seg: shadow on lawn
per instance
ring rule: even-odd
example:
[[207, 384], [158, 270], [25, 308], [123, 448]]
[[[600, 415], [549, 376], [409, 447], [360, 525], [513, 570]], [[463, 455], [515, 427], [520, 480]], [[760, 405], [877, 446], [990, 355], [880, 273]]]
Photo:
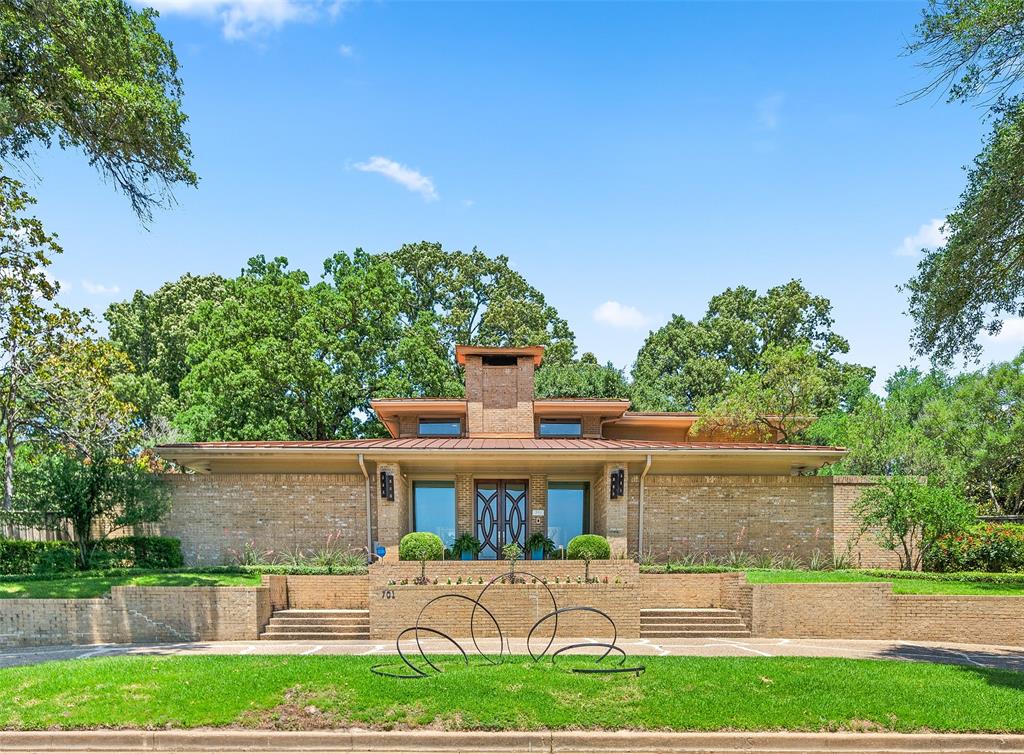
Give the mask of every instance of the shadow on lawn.
[[[959, 665], [983, 675], [990, 684], [1007, 686], [1024, 692], [1024, 649], [989, 649], [967, 650], [955, 648], [912, 644], [901, 644], [880, 650], [876, 655], [877, 658]], [[1004, 671], [1015, 671], [1010, 674]]]

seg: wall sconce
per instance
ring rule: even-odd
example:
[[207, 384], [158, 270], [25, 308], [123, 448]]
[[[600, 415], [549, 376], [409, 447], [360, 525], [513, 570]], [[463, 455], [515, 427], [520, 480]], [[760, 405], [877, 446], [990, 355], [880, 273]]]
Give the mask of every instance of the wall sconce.
[[624, 477], [625, 473], [624, 469], [618, 469], [612, 472], [611, 471], [610, 484], [610, 499], [616, 499], [622, 497], [624, 493]]
[[380, 494], [381, 498], [393, 502], [395, 498], [394, 481], [394, 475], [386, 471], [380, 471]]

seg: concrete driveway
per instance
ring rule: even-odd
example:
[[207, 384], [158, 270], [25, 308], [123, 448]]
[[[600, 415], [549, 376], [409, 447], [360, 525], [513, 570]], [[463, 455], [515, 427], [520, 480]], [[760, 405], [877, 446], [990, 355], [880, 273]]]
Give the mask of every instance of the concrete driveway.
[[[629, 655], [680, 656], [788, 656], [835, 657], [947, 663], [1024, 671], [1024, 648], [948, 643], [891, 641], [815, 639], [709, 639], [680, 640], [619, 640], [619, 644]], [[145, 645], [103, 645], [36, 647], [20, 649], [0, 649], [0, 667], [26, 665], [56, 660], [73, 660], [126, 655], [167, 656], [194, 655], [379, 655], [395, 654], [394, 642], [361, 641], [301, 642], [256, 641], [252, 642], [206, 642]], [[431, 654], [453, 653], [455, 649], [444, 640], [423, 639], [423, 647]], [[512, 654], [527, 654], [525, 640], [511, 640]], [[480, 640], [481, 651], [497, 653], [497, 640]], [[552, 650], [564, 645], [588, 639], [558, 639]], [[402, 645], [415, 654], [415, 645], [411, 641]], [[464, 640], [463, 646], [472, 654], [472, 641]], [[544, 642], [534, 641], [534, 651], [542, 650]]]

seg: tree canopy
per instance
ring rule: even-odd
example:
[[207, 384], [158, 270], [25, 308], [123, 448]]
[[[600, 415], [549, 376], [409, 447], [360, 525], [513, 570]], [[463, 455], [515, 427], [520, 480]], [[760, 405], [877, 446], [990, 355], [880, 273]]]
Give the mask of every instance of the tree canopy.
[[980, 355], [979, 332], [997, 333], [1005, 316], [1024, 316], [1024, 104], [1019, 91], [1024, 65], [1024, 0], [930, 0], [909, 51], [923, 57], [923, 65], [934, 74], [931, 82], [918, 95], [945, 90], [950, 101], [980, 101], [993, 125], [983, 148], [967, 172], [967, 184], [954, 211], [946, 218], [944, 230], [947, 240], [939, 249], [926, 249], [915, 276], [908, 282], [909, 312], [916, 322], [911, 341], [917, 353], [931, 355], [938, 363], [949, 364], [959, 353], [970, 359]]
[[192, 154], [181, 104], [183, 90], [172, 45], [157, 32], [154, 21], [157, 13], [150, 9], [136, 10], [123, 0], [7, 0], [0, 5], [0, 159], [7, 161], [28, 159], [35, 144], [83, 150], [90, 163], [128, 197], [137, 215], [148, 220], [154, 207], [169, 204], [173, 184], [196, 185], [198, 179], [191, 167]]
[[744, 286], [728, 289], [710, 300], [705, 314], [697, 323], [675, 314], [666, 325], [650, 334], [641, 348], [632, 371], [634, 404], [640, 410], [694, 410], [726, 395], [738, 376], [766, 373], [766, 356], [774, 349], [804, 348], [813, 357], [824, 381], [841, 388], [836, 391], [837, 401], [851, 385], [873, 377], [872, 369], [838, 360], [838, 356], [849, 352], [849, 343], [832, 329], [831, 303], [826, 298], [811, 294], [798, 279], [763, 293]]

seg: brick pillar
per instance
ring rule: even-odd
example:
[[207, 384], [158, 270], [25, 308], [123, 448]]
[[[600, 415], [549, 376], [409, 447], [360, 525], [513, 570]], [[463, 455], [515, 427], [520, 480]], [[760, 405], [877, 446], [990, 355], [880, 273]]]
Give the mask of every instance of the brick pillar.
[[456, 474], [455, 478], [456, 494], [456, 521], [457, 535], [468, 533], [475, 535], [475, 516], [474, 512], [475, 502], [475, 485], [472, 474]]
[[[387, 548], [386, 560], [397, 560], [400, 539], [409, 529], [409, 503], [405, 481], [402, 477], [399, 463], [378, 463], [377, 468], [377, 476], [373, 481], [376, 486], [377, 493], [377, 534], [379, 543]], [[393, 473], [395, 497], [394, 501], [389, 501], [380, 495], [380, 472]]]
[[[602, 466], [602, 476], [595, 488], [595, 498], [600, 503], [594, 510], [594, 531], [608, 539], [613, 557], [622, 557], [628, 552], [627, 533], [629, 482], [629, 473], [624, 463], [607, 463]], [[623, 495], [615, 499], [611, 498], [610, 479], [612, 472], [622, 469], [625, 473], [624, 488]]]
[[[529, 520], [529, 527], [528, 536], [538, 532], [547, 535], [547, 476], [540, 474], [530, 475], [529, 482], [528, 501], [529, 509], [527, 513]], [[535, 516], [534, 511], [540, 511], [541, 515]]]

